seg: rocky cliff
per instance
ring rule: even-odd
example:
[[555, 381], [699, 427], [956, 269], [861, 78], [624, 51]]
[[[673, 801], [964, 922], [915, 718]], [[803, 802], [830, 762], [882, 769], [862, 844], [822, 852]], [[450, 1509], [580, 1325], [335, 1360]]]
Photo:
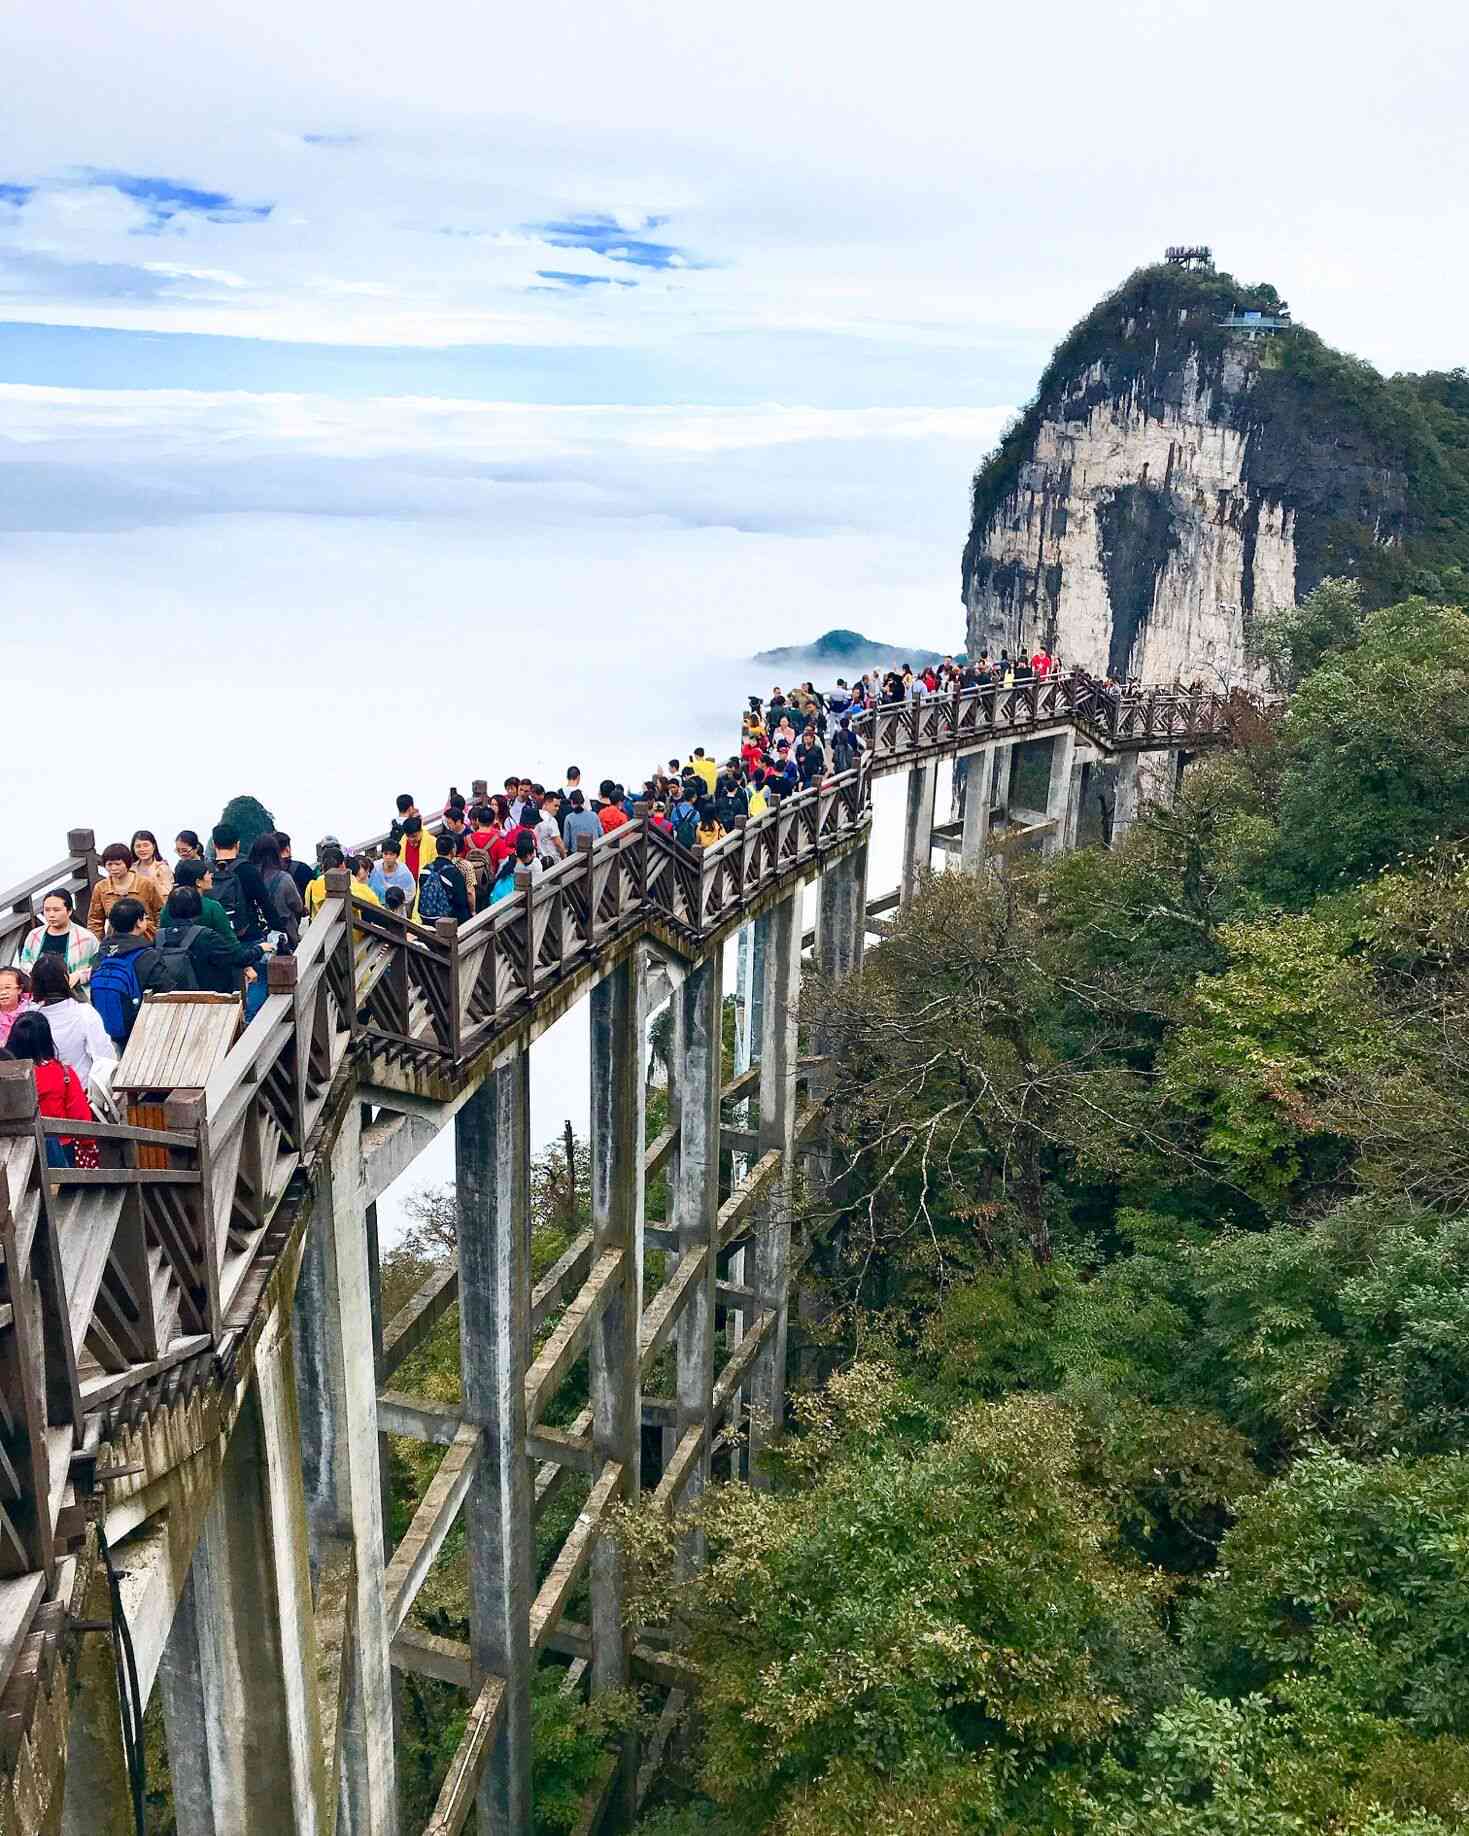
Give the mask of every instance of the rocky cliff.
[[1458, 598], [1469, 580], [1469, 385], [1462, 376], [1385, 379], [1298, 326], [1252, 338], [1220, 325], [1232, 312], [1274, 312], [1280, 302], [1270, 286], [1242, 287], [1226, 274], [1160, 266], [1138, 271], [1079, 324], [1058, 349], [1031, 404], [975, 476], [971, 529], [962, 564], [968, 651], [1031, 648], [1040, 637], [1091, 670], [1149, 678], [1244, 676], [1251, 619], [1302, 596], [1327, 574], [1361, 575], [1376, 600], [1412, 589]]

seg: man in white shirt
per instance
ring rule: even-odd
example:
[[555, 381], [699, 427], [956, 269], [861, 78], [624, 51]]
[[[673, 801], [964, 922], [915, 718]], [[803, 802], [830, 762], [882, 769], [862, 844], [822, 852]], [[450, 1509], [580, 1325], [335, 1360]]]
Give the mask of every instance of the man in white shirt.
[[566, 848], [562, 838], [559, 818], [561, 801], [559, 794], [553, 791], [545, 794], [540, 813], [540, 820], [533, 826], [540, 862], [547, 867], [553, 866], [566, 855]]

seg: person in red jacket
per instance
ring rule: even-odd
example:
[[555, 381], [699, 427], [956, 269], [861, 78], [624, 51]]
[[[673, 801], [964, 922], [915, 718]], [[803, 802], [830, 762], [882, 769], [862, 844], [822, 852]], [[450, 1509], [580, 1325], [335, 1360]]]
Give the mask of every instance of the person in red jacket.
[[[21, 1014], [10, 1031], [10, 1052], [15, 1059], [31, 1061], [41, 1116], [89, 1123], [95, 1119], [78, 1072], [57, 1058], [51, 1028], [43, 1012], [29, 1011]], [[47, 1164], [54, 1166], [76, 1166], [78, 1157], [76, 1137], [46, 1135]], [[95, 1155], [95, 1139], [86, 1142]]]

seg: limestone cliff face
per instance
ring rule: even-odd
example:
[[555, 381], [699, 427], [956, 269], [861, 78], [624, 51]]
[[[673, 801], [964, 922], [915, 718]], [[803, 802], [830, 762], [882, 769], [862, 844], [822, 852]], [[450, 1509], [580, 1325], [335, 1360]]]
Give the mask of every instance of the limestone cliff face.
[[1407, 527], [1403, 474], [1385, 443], [1289, 348], [1304, 338], [1313, 359], [1324, 347], [1302, 331], [1250, 342], [1218, 326], [1232, 307], [1274, 305], [1272, 289], [1241, 289], [1227, 276], [1155, 268], [1136, 275], [1071, 334], [1044, 375], [1036, 400], [976, 476], [973, 521], [962, 570], [969, 652], [1028, 649], [1044, 637], [1066, 661], [1121, 677], [1239, 679], [1247, 675], [1246, 638], [1252, 616], [1292, 602], [1328, 572], [1351, 571], [1350, 543], [1391, 544]]

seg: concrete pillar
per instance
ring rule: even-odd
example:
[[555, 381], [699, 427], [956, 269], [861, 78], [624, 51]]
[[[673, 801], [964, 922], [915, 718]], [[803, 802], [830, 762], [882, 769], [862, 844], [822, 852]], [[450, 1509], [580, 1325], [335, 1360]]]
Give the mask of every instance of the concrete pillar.
[[[823, 976], [839, 980], [859, 969], [864, 949], [867, 887], [867, 847], [865, 843], [824, 872], [818, 884], [816, 957]], [[813, 1051], [819, 1054], [829, 1050], [829, 1041], [825, 1040], [818, 1025], [813, 1034]]]
[[910, 904], [916, 892], [920, 876], [928, 872], [931, 867], [937, 771], [936, 764], [931, 763], [912, 767], [908, 774], [900, 904], [904, 909]]
[[[704, 1276], [689, 1291], [676, 1327], [676, 1437], [697, 1423], [707, 1422], [712, 1408], [718, 1236], [722, 1001], [720, 952], [715, 951], [689, 969], [674, 996], [674, 1048], [682, 1070], [681, 1153], [671, 1215], [678, 1233], [680, 1259], [705, 1254]], [[708, 1481], [711, 1448], [707, 1436], [703, 1453], [690, 1474], [685, 1493], [688, 1503], [696, 1499]], [[691, 1542], [685, 1553], [691, 1564], [700, 1558], [703, 1550]]]
[[464, 1419], [482, 1427], [483, 1447], [465, 1503], [470, 1599], [470, 1646], [474, 1682], [492, 1673], [506, 1680], [505, 1709], [477, 1794], [477, 1827], [483, 1836], [521, 1836], [532, 1824], [529, 1612], [532, 1596], [531, 1470], [525, 1452], [525, 1376], [529, 1329], [529, 1057], [517, 1049], [496, 1065], [455, 1119], [456, 1187], [459, 1217], [459, 1307]]
[[[748, 938], [748, 965], [745, 1027], [736, 1042], [736, 1071], [743, 1071], [759, 1061], [763, 1047], [762, 1033], [766, 958], [768, 935], [758, 922], [745, 927], [741, 940]], [[732, 1353], [744, 1338], [745, 1324], [743, 1313], [736, 1309], [726, 1311], [726, 1348]], [[732, 1252], [728, 1259], [728, 1278], [734, 1285], [746, 1285], [747, 1253], [743, 1245]], [[747, 1128], [758, 1124], [758, 1097], [741, 1105], [744, 1124]], [[742, 1446], [731, 1457], [731, 1475], [738, 1478], [747, 1459], [747, 1450]], [[736, 1420], [743, 1419], [749, 1391], [743, 1385], [734, 1407]], [[741, 1175], [753, 1164], [754, 1156], [736, 1156], [734, 1170]]]
[[1061, 845], [1065, 851], [1074, 851], [1077, 846], [1088, 784], [1091, 772], [1090, 756], [1083, 758], [1078, 750], [1073, 756], [1069, 795]]
[[756, 921], [767, 931], [762, 1021], [759, 1140], [761, 1154], [778, 1147], [784, 1156], [780, 1180], [756, 1227], [753, 1250], [754, 1286], [777, 1315], [775, 1324], [754, 1364], [750, 1392], [754, 1413], [750, 1437], [751, 1482], [762, 1484], [756, 1457], [765, 1438], [783, 1424], [785, 1388], [789, 1254], [795, 1187], [795, 1134], [802, 926], [801, 898], [799, 887]]
[[984, 868], [991, 819], [994, 755], [1000, 748], [986, 747], [983, 751], [971, 754], [959, 763], [966, 766], [960, 863], [965, 874], [976, 875]]
[[257, 1377], [243, 1405], [200, 1533], [159, 1670], [179, 1836], [225, 1836], [265, 1828], [302, 1836], [325, 1827], [328, 1787], [322, 1757], [305, 1501], [301, 1485], [289, 1336], [282, 1329], [272, 1345], [263, 1338], [257, 1350]]
[[1046, 811], [1047, 818], [1055, 825], [1043, 838], [1042, 851], [1044, 856], [1052, 857], [1065, 846], [1072, 800], [1072, 771], [1075, 746], [1075, 730], [1068, 726], [1056, 735], [1053, 741]]
[[393, 1836], [398, 1824], [392, 1673], [385, 1605], [383, 1499], [377, 1418], [375, 1271], [361, 1186], [361, 1107], [353, 1104], [345, 1114], [328, 1163], [321, 1168], [295, 1296], [294, 1329], [302, 1456], [314, 1588], [319, 1583], [323, 1547], [327, 1542], [352, 1544], [356, 1582], [343, 1661], [347, 1668], [346, 1709], [339, 1746], [340, 1836]]
[[[61, 1802], [61, 1836], [134, 1836], [134, 1824], [124, 1750], [112, 1637], [100, 1632], [90, 1632], [80, 1639], [77, 1652]], [[95, 1621], [109, 1621], [112, 1608], [105, 1573], [99, 1563], [85, 1599], [84, 1616]], [[180, 1821], [181, 1836], [192, 1834]]]
[[994, 744], [993, 777], [991, 797], [991, 808], [1006, 817], [1009, 813], [1015, 761], [1016, 741], [998, 741]]
[[[594, 1326], [590, 1353], [592, 1436], [598, 1461], [617, 1460], [624, 1470], [623, 1497], [635, 1501], [640, 1484], [641, 1399], [639, 1340], [642, 1284], [645, 1125], [646, 965], [640, 948], [594, 986], [590, 999], [591, 1094], [590, 1127], [594, 1256], [616, 1247], [623, 1250], [622, 1278]], [[591, 1686], [594, 1692], [627, 1687], [630, 1675], [631, 1629], [624, 1624], [625, 1582], [623, 1556], [613, 1537], [601, 1536], [593, 1546], [590, 1581], [592, 1636]], [[613, 1828], [630, 1827], [637, 1810], [637, 1741], [630, 1731], [622, 1742], [620, 1766], [610, 1801]], [[681, 1083], [686, 1111], [696, 1104], [686, 1075]], [[678, 1180], [682, 1189], [690, 1146], [680, 1152]]]
[[1135, 752], [1124, 752], [1118, 758], [1111, 831], [1111, 845], [1116, 846], [1129, 831], [1136, 819], [1139, 807], [1139, 755]]

